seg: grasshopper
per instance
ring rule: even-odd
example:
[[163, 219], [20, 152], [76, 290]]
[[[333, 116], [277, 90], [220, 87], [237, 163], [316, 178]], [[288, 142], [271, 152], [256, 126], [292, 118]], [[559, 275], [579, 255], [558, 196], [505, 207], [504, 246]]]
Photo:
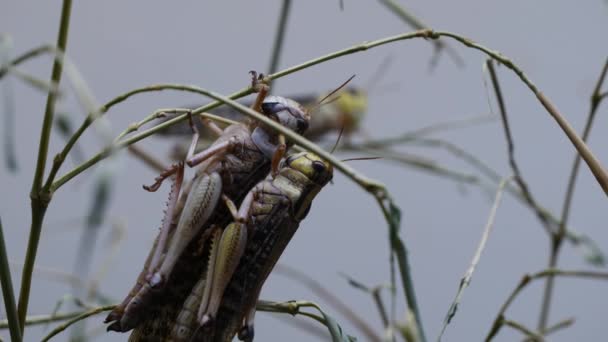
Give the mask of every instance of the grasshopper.
[[[114, 321], [107, 329], [124, 332], [133, 328], [143, 320], [146, 306], [150, 304], [155, 293], [159, 293], [167, 285], [180, 257], [190, 244], [197, 243], [197, 238], [208, 229], [211, 223], [226, 215], [224, 206], [218, 205], [222, 198], [238, 201], [249, 189], [266, 175], [270, 168], [276, 176], [280, 161], [287, 148], [285, 138], [272, 130], [254, 121], [234, 124], [222, 129], [209, 120], [204, 120], [206, 126], [218, 135], [217, 140], [207, 149], [195, 155], [194, 151], [199, 135], [192, 123], [194, 133], [186, 162], [189, 167], [197, 167], [195, 177], [178, 201], [184, 169], [183, 163], [175, 164], [156, 178], [156, 183], [144, 188], [149, 191], [156, 191], [164, 180], [172, 176], [176, 178], [169, 197], [168, 205], [159, 235], [134, 288], [120, 305], [107, 316], [106, 322]], [[261, 82], [263, 76], [252, 72], [254, 88], [259, 92], [252, 108], [300, 134], [308, 127], [310, 116], [302, 106], [292, 100], [276, 96], [266, 96], [269, 88]]]
[[[170, 340], [179, 341], [230, 341], [238, 333], [241, 340], [253, 341], [254, 331], [253, 323], [256, 304], [263, 284], [298, 227], [309, 211], [312, 201], [321, 189], [331, 180], [333, 173], [333, 166], [308, 151], [288, 156], [284, 161], [278, 175], [274, 178], [270, 177], [259, 183], [247, 194], [238, 211], [231, 209], [234, 221], [227, 226], [220, 239], [217, 228], [212, 235], [212, 243], [207, 270], [201, 277], [186, 300], [173, 326]], [[138, 338], [145, 340], [141, 334]]]

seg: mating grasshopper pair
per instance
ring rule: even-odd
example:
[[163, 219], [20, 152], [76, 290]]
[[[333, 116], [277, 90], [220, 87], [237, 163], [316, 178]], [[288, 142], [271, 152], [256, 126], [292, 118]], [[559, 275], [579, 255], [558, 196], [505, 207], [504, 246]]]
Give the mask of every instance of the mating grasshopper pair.
[[[161, 174], [156, 183], [146, 189], [155, 191], [165, 179], [175, 174], [175, 180], [170, 193], [168, 206], [159, 235], [136, 284], [122, 304], [108, 315], [106, 322], [114, 321], [107, 330], [127, 331], [137, 326], [154, 312], [155, 305], [166, 303], [166, 298], [171, 298], [171, 304], [183, 303], [197, 276], [203, 275], [205, 250], [211, 240], [211, 250], [208, 267], [204, 277], [207, 284], [204, 288], [199, 323], [208, 325], [212, 323], [220, 307], [223, 292], [242, 256], [253, 237], [247, 238], [248, 226], [264, 213], [259, 207], [260, 203], [272, 213], [278, 209], [297, 223], [303, 216], [299, 209], [294, 215], [293, 208], [308, 208], [311, 199], [327, 181], [318, 186], [309, 187], [317, 179], [309, 170], [328, 170], [324, 163], [317, 161], [306, 169], [299, 163], [301, 177], [292, 179], [283, 174], [290, 167], [283, 167], [279, 173], [279, 162], [286, 150], [285, 139], [271, 130], [254, 122], [234, 124], [222, 130], [209, 121], [205, 124], [220, 136], [209, 148], [197, 155], [192, 156], [199, 135], [194, 135], [187, 159], [188, 166], [199, 164], [195, 178], [178, 201], [183, 174], [183, 164], [177, 164]], [[254, 74], [254, 86], [259, 92], [253, 108], [274, 119], [286, 127], [302, 134], [308, 126], [310, 116], [300, 105], [288, 99], [266, 95], [268, 90]], [[238, 213], [232, 199], [238, 202], [250, 188], [266, 175], [269, 169], [278, 182], [275, 188], [284, 198], [279, 202], [273, 201], [261, 183], [252, 190]], [[291, 233], [268, 268], [261, 268], [263, 276], [258, 282], [257, 295], [262, 284], [290, 237]], [[225, 225], [232, 215], [237, 220], [223, 231], [217, 228]], [[296, 187], [285, 187], [286, 182], [279, 179], [291, 180]], [[151, 335], [143, 328], [136, 335]], [[175, 319], [170, 314], [164, 318], [170, 322]], [[227, 206], [219, 205], [220, 197], [226, 202]], [[162, 307], [157, 312], [155, 319], [163, 312]], [[289, 204], [293, 194], [297, 201]], [[306, 158], [319, 159], [312, 155]], [[229, 215], [226, 208], [231, 209]]]
[[[159, 176], [154, 185], [144, 188], [154, 192], [166, 178], [176, 174], [176, 180], [170, 194], [169, 201], [159, 236], [142, 272], [136, 284], [123, 303], [108, 315], [106, 322], [114, 321], [107, 329], [124, 332], [133, 328], [145, 317], [146, 307], [155, 296], [165, 287], [181, 255], [193, 241], [209, 228], [209, 224], [229, 215], [223, 205], [218, 205], [222, 197], [238, 201], [245, 195], [247, 191], [266, 176], [271, 168], [273, 174], [277, 174], [279, 162], [286, 150], [285, 138], [270, 129], [254, 122], [233, 124], [223, 130], [208, 120], [209, 129], [219, 135], [217, 140], [207, 149], [197, 155], [193, 155], [199, 134], [195, 134], [188, 154], [187, 163], [191, 167], [197, 165], [196, 175], [178, 201], [184, 164], [175, 164]], [[310, 116], [300, 105], [288, 99], [274, 96], [266, 96], [269, 88], [261, 82], [262, 78], [253, 73], [253, 87], [259, 92], [253, 108], [295, 132], [302, 133], [308, 126]]]

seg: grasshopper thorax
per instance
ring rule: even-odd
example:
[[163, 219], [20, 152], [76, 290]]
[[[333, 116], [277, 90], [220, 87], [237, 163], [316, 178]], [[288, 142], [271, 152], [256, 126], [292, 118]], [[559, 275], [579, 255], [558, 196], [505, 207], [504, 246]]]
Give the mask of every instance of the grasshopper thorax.
[[273, 119], [274, 119], [282, 125], [302, 135], [308, 128], [310, 120], [310, 116], [304, 107], [294, 100], [278, 96], [267, 96], [262, 104], [262, 110], [265, 115]]

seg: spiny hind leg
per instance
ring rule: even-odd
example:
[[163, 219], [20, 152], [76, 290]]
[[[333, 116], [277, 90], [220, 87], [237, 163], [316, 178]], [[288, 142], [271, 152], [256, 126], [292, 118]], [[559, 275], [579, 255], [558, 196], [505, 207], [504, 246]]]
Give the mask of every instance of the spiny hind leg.
[[108, 327], [108, 330], [124, 331], [125, 327], [122, 327], [120, 322], [134, 298], [140, 298], [140, 292], [150, 275], [158, 265], [163, 254], [166, 250], [167, 241], [170, 236], [175, 209], [177, 204], [183, 178], [183, 163], [178, 164], [178, 171], [173, 182], [167, 203], [167, 208], [164, 215], [160, 231], [145, 262], [144, 266], [137, 279], [136, 283], [122, 303], [119, 305], [106, 317], [105, 322], [116, 321]]
[[182, 253], [190, 243], [198, 234], [203, 227], [205, 227], [208, 220], [215, 210], [222, 194], [222, 183], [221, 176], [215, 172], [210, 174], [200, 174], [194, 181], [187, 198], [178, 221], [177, 226], [170, 241], [166, 252], [163, 259], [152, 275], [149, 279], [149, 283], [152, 288], [162, 288]]

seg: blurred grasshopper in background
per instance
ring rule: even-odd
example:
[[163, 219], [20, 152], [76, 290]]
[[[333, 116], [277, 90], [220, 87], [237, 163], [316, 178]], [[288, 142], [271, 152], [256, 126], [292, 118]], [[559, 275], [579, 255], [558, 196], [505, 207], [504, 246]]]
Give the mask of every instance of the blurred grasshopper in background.
[[[247, 194], [238, 211], [231, 209], [235, 220], [227, 226], [221, 235], [218, 227], [210, 233], [212, 237], [206, 272], [202, 273], [188, 298], [183, 302], [166, 303], [161, 309], [166, 312], [157, 319], [148, 321], [134, 331], [129, 341], [207, 341], [228, 342], [238, 333], [240, 340], [252, 341], [254, 336], [253, 322], [257, 303], [262, 286], [301, 222], [309, 212], [312, 201], [323, 187], [333, 178], [333, 167], [312, 153], [303, 152], [286, 157], [277, 176], [268, 178], [258, 184]], [[180, 307], [179, 315], [175, 316]]]
[[[231, 218], [225, 207], [219, 203], [221, 198], [229, 199], [238, 203], [248, 190], [265, 177], [271, 168], [273, 175], [277, 174], [279, 163], [287, 148], [285, 138], [274, 131], [252, 120], [246, 123], [237, 123], [221, 129], [208, 119], [204, 124], [219, 137], [208, 149], [194, 155], [194, 151], [198, 138], [194, 125], [190, 125], [195, 131], [188, 154], [187, 163], [191, 168], [197, 165], [195, 178], [187, 187], [178, 202], [184, 169], [183, 163], [178, 163], [161, 173], [154, 185], [144, 188], [152, 192], [159, 188], [163, 180], [174, 175], [175, 180], [171, 190], [167, 207], [159, 235], [134, 288], [120, 305], [107, 316], [106, 322], [113, 322], [107, 329], [122, 332], [130, 330], [139, 324], [148, 313], [147, 306], [161, 294], [171, 280], [171, 274], [175, 271], [179, 258], [190, 245], [196, 245], [201, 235], [205, 233], [212, 224], [223, 224]], [[304, 132], [308, 126], [310, 116], [299, 104], [291, 100], [275, 96], [266, 96], [268, 88], [253, 71], [253, 86], [259, 93], [252, 108], [277, 121], [286, 127], [300, 134]], [[190, 271], [194, 271], [197, 278], [199, 274], [194, 266]]]

